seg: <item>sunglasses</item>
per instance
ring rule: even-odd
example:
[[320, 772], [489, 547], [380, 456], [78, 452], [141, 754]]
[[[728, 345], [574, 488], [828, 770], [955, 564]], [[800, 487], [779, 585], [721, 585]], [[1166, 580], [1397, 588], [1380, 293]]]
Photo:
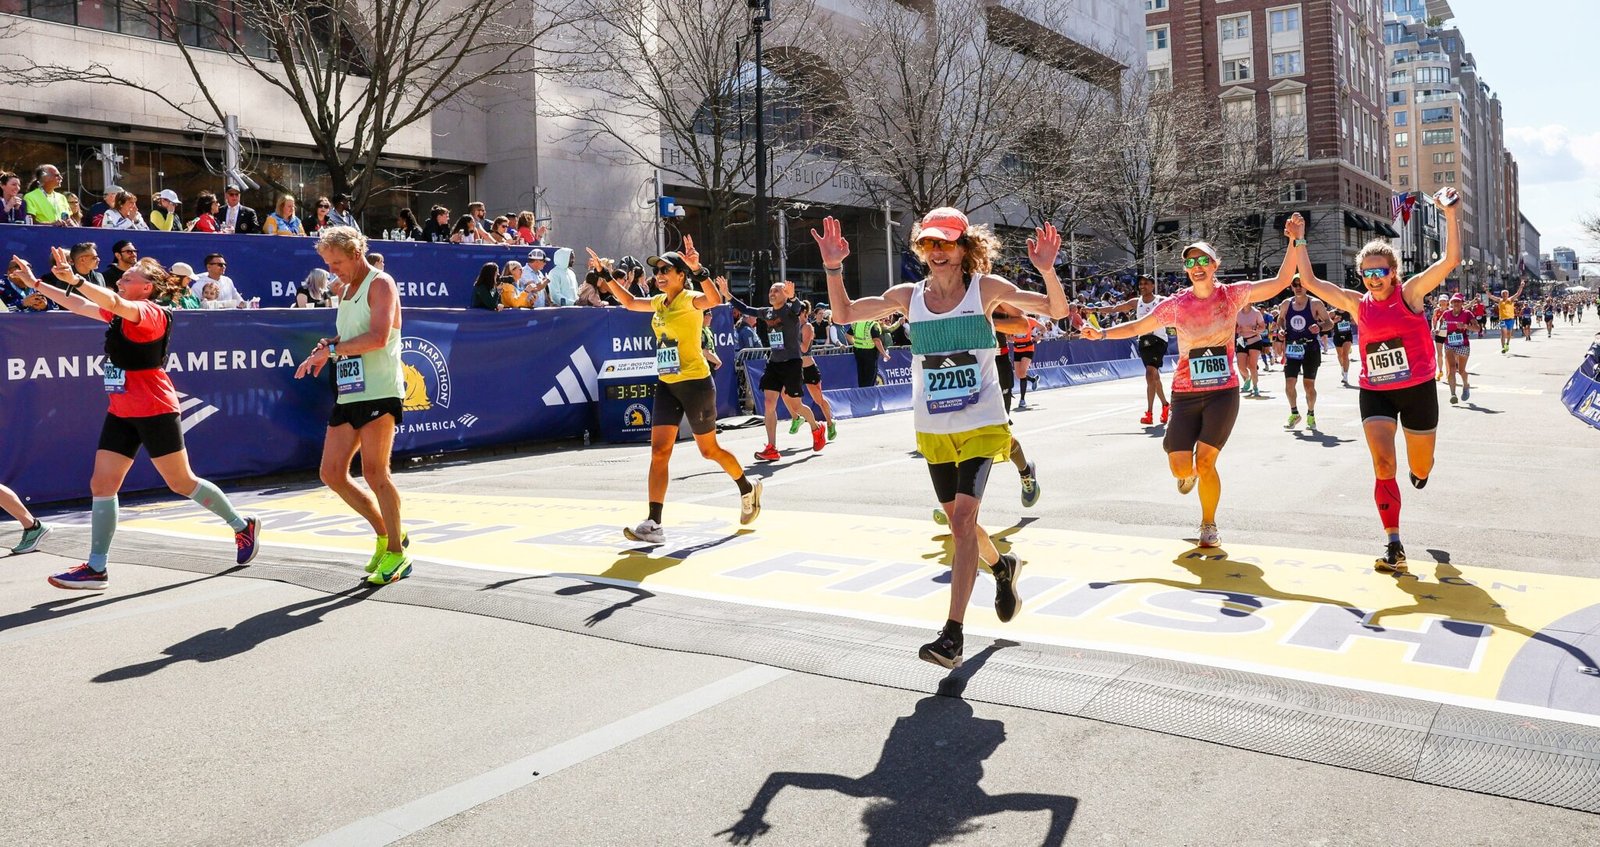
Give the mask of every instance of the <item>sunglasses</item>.
[[207, 265], [212, 266], [227, 267], [227, 262], [213, 261], [215, 262], [208, 262]]
[[1184, 267], [1188, 269], [1196, 267], [1206, 267], [1212, 264], [1210, 256], [1198, 256], [1184, 259]]
[[948, 249], [960, 245], [960, 241], [951, 241], [935, 238], [924, 238], [918, 242], [926, 249]]
[[118, 251], [119, 255], [137, 255], [137, 251], [131, 248]]
[[1388, 268], [1371, 268], [1361, 270], [1362, 276], [1367, 279], [1381, 279], [1390, 275], [1392, 271]]

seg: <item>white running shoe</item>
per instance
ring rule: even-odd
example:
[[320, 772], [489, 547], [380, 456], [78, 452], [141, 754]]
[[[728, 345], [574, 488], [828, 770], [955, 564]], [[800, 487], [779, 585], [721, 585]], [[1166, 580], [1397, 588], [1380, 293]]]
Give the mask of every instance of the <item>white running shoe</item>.
[[740, 525], [748, 525], [754, 521], [761, 511], [761, 502], [762, 484], [759, 480], [754, 482], [750, 493], [741, 495], [741, 508]]
[[1215, 523], [1204, 523], [1200, 526], [1198, 546], [1204, 548], [1214, 548], [1218, 547], [1220, 543], [1218, 527]]
[[1197, 476], [1191, 476], [1177, 480], [1177, 488], [1180, 494], [1188, 494], [1193, 490], [1197, 482]]
[[656, 544], [665, 544], [666, 538], [663, 527], [654, 520], [647, 519], [635, 527], [631, 528], [623, 528], [624, 536], [630, 540]]

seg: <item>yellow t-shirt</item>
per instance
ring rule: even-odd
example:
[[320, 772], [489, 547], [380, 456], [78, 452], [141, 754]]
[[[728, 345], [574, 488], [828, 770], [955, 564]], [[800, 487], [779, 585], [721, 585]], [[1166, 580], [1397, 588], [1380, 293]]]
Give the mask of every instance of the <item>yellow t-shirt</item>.
[[703, 324], [702, 312], [693, 306], [694, 291], [685, 290], [669, 303], [665, 294], [657, 294], [652, 297], [653, 306], [652, 327], [656, 335], [658, 371], [663, 360], [660, 352], [663, 347], [676, 346], [678, 351], [677, 373], [659, 373], [661, 382], [673, 383], [710, 377], [711, 371], [701, 344]]
[[1508, 319], [1516, 317], [1516, 305], [1514, 301], [1510, 300], [1501, 300], [1498, 304], [1498, 314], [1501, 319]]

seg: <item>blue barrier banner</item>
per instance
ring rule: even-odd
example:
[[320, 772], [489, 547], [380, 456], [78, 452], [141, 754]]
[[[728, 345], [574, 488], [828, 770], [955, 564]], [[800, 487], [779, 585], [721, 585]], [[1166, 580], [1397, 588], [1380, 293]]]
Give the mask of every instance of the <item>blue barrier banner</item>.
[[[244, 298], [260, 297], [262, 307], [287, 306], [293, 303], [295, 291], [312, 269], [326, 267], [315, 250], [316, 238], [148, 231], [136, 232], [91, 228], [64, 228], [41, 226], [0, 226], [0, 256], [18, 255], [32, 264], [36, 274], [47, 276], [51, 246], [67, 247], [83, 241], [95, 242], [103, 264], [112, 262], [111, 246], [123, 238], [132, 242], [142, 257], [153, 257], [166, 266], [182, 260], [204, 275], [204, 256], [215, 251], [228, 259], [227, 275]], [[369, 241], [369, 250], [384, 254], [386, 270], [396, 278], [405, 307], [470, 307], [475, 276], [484, 263], [525, 262], [529, 247], [444, 244], [402, 241]], [[553, 258], [555, 247], [541, 248]], [[574, 268], [581, 282], [583, 267]]]
[[[613, 308], [569, 308], [495, 312], [408, 308], [403, 311], [402, 358], [406, 387], [404, 422], [397, 433], [396, 454], [423, 454], [520, 442], [572, 438], [597, 425], [598, 373], [608, 360], [654, 356], [649, 314]], [[293, 380], [294, 368], [320, 337], [333, 334], [335, 311], [330, 309], [177, 311], [167, 367], [180, 396], [186, 443], [196, 472], [214, 480], [309, 469], [319, 464], [326, 422], [334, 400], [329, 370], [319, 379]], [[101, 380], [105, 325], [73, 314], [0, 315], [0, 410], [5, 437], [0, 443], [0, 479], [39, 502], [85, 497], [106, 402]], [[728, 307], [714, 309], [712, 326], [724, 364], [717, 374], [719, 415], [735, 411], [735, 339]], [[147, 461], [136, 462], [124, 491], [160, 488], [162, 483]]]
[[1563, 404], [1576, 417], [1593, 427], [1600, 429], [1600, 342], [1596, 342], [1590, 348], [1581, 364], [1563, 388], [1561, 398]]

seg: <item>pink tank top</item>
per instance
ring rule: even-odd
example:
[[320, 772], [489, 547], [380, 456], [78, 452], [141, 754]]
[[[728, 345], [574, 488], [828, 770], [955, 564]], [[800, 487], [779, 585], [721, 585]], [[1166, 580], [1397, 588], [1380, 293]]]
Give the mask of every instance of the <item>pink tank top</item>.
[[1356, 315], [1362, 365], [1359, 383], [1363, 389], [1392, 390], [1407, 388], [1434, 380], [1437, 364], [1432, 332], [1424, 315], [1411, 310], [1406, 304], [1402, 293], [1397, 290], [1383, 301], [1375, 300], [1370, 293], [1362, 295]]
[[1447, 348], [1459, 351], [1469, 349], [1470, 344], [1468, 327], [1476, 320], [1470, 311], [1462, 310], [1459, 314], [1446, 310], [1440, 314], [1439, 321], [1446, 343]]

